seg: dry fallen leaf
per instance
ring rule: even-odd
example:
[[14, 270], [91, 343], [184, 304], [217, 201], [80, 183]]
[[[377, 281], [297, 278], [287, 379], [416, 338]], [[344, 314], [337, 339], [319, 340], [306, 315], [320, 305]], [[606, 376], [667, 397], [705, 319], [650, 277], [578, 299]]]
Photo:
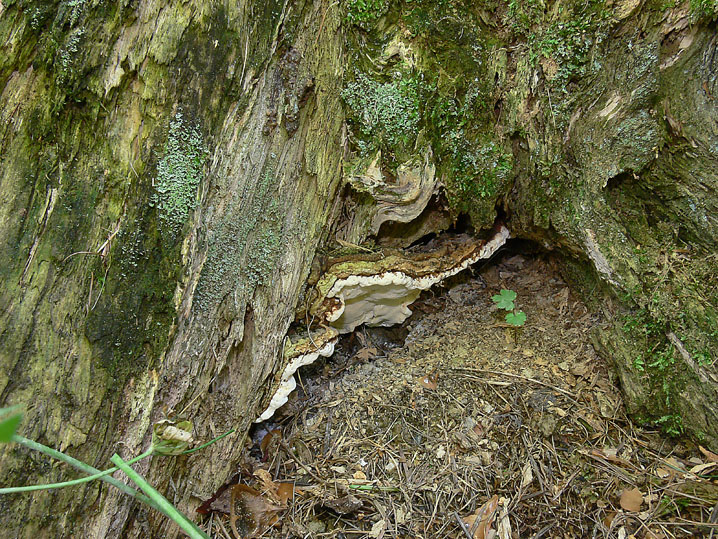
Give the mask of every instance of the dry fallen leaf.
[[495, 518], [498, 504], [498, 496], [495, 495], [479, 508], [477, 509], [475, 513], [462, 519], [464, 523], [471, 533], [473, 529], [472, 539], [488, 539], [489, 532], [493, 531], [492, 528]]
[[632, 489], [625, 489], [622, 493], [620, 500], [620, 504], [623, 509], [627, 511], [634, 512], [638, 512], [643, 502], [643, 497], [641, 493], [638, 489], [634, 488]]
[[604, 448], [603, 450], [597, 449], [592, 449], [590, 453], [595, 456], [602, 458], [625, 467], [632, 467], [632, 464], [627, 460], [617, 456], [618, 452], [615, 448]]
[[261, 468], [257, 468], [252, 474], [259, 479], [262, 484], [263, 489], [272, 490], [276, 489], [276, 486], [272, 479], [271, 474], [266, 470]]
[[355, 354], [355, 358], [356, 358], [362, 361], [367, 361], [374, 358], [378, 355], [378, 349], [375, 347], [364, 347]]
[[359, 470], [353, 474], [353, 479], [363, 481], [361, 480], [366, 480], [367, 478], [366, 474], [363, 471]]
[[354, 513], [362, 508], [363, 504], [358, 498], [350, 494], [351, 495], [344, 496], [340, 498], [331, 499], [324, 502], [325, 506], [333, 510], [338, 514], [345, 515]]
[[[286, 505], [289, 500], [294, 498], [295, 492], [295, 488], [293, 483], [284, 482], [279, 484], [277, 488], [277, 497], [282, 504]], [[298, 494], [298, 488], [297, 491]]]
[[703, 454], [709, 461], [714, 463], [718, 463], [718, 455], [708, 450], [701, 446], [699, 446], [699, 449]]
[[526, 488], [533, 480], [533, 475], [531, 465], [527, 462], [524, 466], [522, 470], [522, 477], [521, 481], [520, 488]]
[[513, 533], [509, 516], [508, 505], [506, 498], [502, 498], [498, 500], [501, 507], [496, 525], [496, 535], [498, 539], [510, 539], [514, 536]]
[[[270, 448], [274, 445], [276, 447], [281, 439], [281, 429], [274, 429], [266, 434], [262, 439], [260, 445], [260, 449], [262, 453], [262, 462], [266, 462], [268, 459], [270, 451]], [[274, 444], [271, 443], [275, 442]]]
[[684, 464], [672, 457], [668, 457], [662, 461], [665, 465], [658, 468], [661, 474], [666, 473], [668, 477], [672, 479], [677, 478], [684, 478], [686, 470]]
[[718, 466], [718, 462], [710, 462], [712, 463], [708, 463], [695, 466], [690, 469], [690, 472], [694, 474], [698, 475], [708, 470]]
[[237, 484], [232, 487], [231, 492], [230, 515], [230, 526], [237, 539], [242, 539], [254, 537], [262, 533], [269, 527], [275, 524], [278, 519], [277, 513], [286, 507], [267, 502], [265, 498], [256, 490], [245, 485]]
[[383, 533], [386, 527], [386, 523], [384, 519], [381, 519], [373, 525], [371, 531], [368, 533], [369, 537], [376, 538], [380, 537]]

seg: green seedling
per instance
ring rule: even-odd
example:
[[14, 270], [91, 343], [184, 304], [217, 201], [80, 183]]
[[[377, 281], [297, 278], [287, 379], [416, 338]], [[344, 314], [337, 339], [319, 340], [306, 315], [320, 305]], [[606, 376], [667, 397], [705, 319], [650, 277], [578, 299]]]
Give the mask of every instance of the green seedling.
[[526, 321], [526, 315], [522, 310], [516, 310], [514, 301], [518, 294], [513, 290], [502, 289], [498, 295], [492, 296], [492, 300], [496, 304], [498, 308], [509, 312], [504, 316], [507, 323], [515, 327], [520, 327], [524, 325]]
[[511, 312], [506, 314], [505, 318], [507, 323], [513, 326], [517, 327], [524, 326], [526, 319], [526, 314], [522, 311], [518, 311], [516, 312]]

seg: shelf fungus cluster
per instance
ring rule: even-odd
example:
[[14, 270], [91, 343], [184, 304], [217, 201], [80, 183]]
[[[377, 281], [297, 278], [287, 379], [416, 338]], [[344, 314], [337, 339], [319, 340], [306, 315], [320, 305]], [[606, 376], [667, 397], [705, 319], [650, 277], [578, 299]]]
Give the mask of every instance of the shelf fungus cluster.
[[509, 230], [502, 224], [496, 224], [489, 239], [481, 240], [465, 235], [443, 235], [418, 248], [381, 254], [348, 256], [331, 262], [315, 286], [314, 298], [306, 314], [323, 328], [292, 344], [289, 339], [284, 352], [286, 367], [282, 374], [279, 387], [266, 411], [256, 421], [265, 421], [287, 400], [289, 393], [297, 386], [293, 375], [299, 367], [313, 362], [320, 356], [331, 356], [339, 334], [351, 332], [362, 323], [371, 326], [390, 326], [402, 323], [412, 314], [409, 305], [414, 302], [422, 291], [458, 273], [480, 260], [489, 258], [510, 238]]
[[438, 186], [431, 148], [424, 151], [423, 159], [406, 162], [398, 166], [393, 181], [389, 181], [382, 170], [382, 158], [381, 151], [377, 152], [373, 159], [361, 172], [357, 170], [347, 178], [351, 186], [359, 192], [368, 194], [374, 203], [368, 206], [366, 219], [369, 223], [369, 233], [376, 235], [379, 231], [382, 224], [389, 221], [397, 223], [408, 223], [415, 220], [427, 206], [432, 196], [436, 193]]

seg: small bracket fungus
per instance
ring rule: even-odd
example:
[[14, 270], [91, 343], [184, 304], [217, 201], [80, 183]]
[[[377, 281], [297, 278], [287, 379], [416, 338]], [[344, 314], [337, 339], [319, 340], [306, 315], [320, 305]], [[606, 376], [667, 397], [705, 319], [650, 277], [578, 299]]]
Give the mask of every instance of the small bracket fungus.
[[438, 239], [427, 245], [424, 250], [397, 254], [374, 260], [369, 257], [338, 262], [330, 266], [317, 284], [318, 296], [310, 309], [311, 314], [318, 317], [341, 333], [350, 332], [363, 323], [372, 326], [389, 326], [401, 323], [412, 314], [408, 306], [415, 301], [421, 292], [465, 269], [479, 260], [491, 257], [506, 241], [511, 235], [506, 227], [500, 224], [494, 228], [492, 236], [487, 240], [476, 240], [466, 236]]
[[333, 354], [338, 335], [337, 331], [332, 328], [325, 328], [320, 332], [316, 332], [294, 343], [288, 338], [285, 344], [283, 354], [284, 360], [288, 362], [281, 376], [279, 385], [266, 410], [254, 422], [260, 423], [272, 417], [275, 411], [286, 403], [289, 395], [296, 387], [296, 381], [293, 375], [300, 367], [313, 363], [319, 356], [328, 357]]

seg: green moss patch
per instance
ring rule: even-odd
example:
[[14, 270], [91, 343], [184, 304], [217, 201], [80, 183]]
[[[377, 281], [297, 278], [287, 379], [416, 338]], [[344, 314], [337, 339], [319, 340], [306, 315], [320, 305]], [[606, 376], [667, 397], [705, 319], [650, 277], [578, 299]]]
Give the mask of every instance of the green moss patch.
[[354, 79], [348, 83], [341, 94], [351, 113], [351, 120], [358, 129], [361, 138], [358, 143], [361, 153], [365, 154], [376, 148], [382, 149], [385, 155], [391, 155], [400, 147], [408, 146], [411, 140], [416, 134], [420, 118], [418, 85], [416, 79], [405, 73], [398, 74], [399, 79], [386, 82], [378, 82], [359, 72]]

